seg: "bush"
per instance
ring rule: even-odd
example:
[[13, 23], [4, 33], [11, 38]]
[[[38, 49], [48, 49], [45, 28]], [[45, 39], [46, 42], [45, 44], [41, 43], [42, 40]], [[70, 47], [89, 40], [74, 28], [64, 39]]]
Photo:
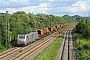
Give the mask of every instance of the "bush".
[[[76, 29], [75, 32], [82, 35], [82, 37], [87, 38], [89, 38], [90, 34], [89, 30], [90, 30], [88, 27], [88, 24], [84, 23], [86, 22], [82, 20], [76, 25]], [[87, 35], [88, 35], [88, 36], [87, 37]]]
[[77, 39], [75, 45], [76, 49], [80, 50], [78, 51], [80, 52], [75, 51], [77, 52], [76, 57], [77, 57], [82, 60], [89, 60], [88, 56], [90, 56], [90, 40], [87, 41], [86, 39], [80, 40], [82, 39]]
[[0, 45], [0, 52], [2, 52], [6, 50], [6, 48], [2, 45]]

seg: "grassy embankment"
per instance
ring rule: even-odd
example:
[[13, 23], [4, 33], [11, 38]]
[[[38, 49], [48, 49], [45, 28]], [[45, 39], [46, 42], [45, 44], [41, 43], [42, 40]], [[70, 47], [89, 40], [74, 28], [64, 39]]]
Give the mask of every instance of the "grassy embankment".
[[61, 42], [62, 38], [60, 37], [58, 38], [49, 46], [37, 57], [36, 56], [35, 60], [55, 60], [56, 56], [57, 56], [57, 52], [61, 44]]
[[90, 60], [90, 39], [87, 40], [84, 38], [79, 34], [74, 33], [74, 35], [73, 35], [76, 40], [75, 45], [74, 43], [76, 50], [77, 48], [76, 53], [76, 57], [81, 60]]
[[6, 50], [6, 48], [4, 46], [0, 45], [0, 52], [2, 52]]

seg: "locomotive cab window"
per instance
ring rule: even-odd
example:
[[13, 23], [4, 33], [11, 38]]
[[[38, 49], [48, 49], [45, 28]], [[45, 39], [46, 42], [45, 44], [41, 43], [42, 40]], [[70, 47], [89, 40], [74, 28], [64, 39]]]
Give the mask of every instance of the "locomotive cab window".
[[20, 34], [19, 39], [24, 39], [25, 37], [25, 35], [21, 35]]

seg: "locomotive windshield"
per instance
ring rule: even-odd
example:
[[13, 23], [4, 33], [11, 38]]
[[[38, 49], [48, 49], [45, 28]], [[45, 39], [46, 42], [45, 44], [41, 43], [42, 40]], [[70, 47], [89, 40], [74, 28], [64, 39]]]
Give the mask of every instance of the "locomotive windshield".
[[25, 37], [25, 35], [19, 35], [19, 39], [24, 39]]

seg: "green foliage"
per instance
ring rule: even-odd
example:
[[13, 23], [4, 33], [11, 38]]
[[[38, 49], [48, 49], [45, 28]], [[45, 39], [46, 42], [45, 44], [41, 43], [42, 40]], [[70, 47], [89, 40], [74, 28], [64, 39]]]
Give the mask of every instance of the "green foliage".
[[[76, 26], [76, 29], [73, 35], [76, 40], [75, 45], [74, 43], [76, 50], [77, 48], [76, 52], [77, 52], [76, 57], [77, 57], [81, 60], [90, 60], [89, 55], [90, 57], [90, 18], [86, 19], [88, 20], [83, 19], [80, 21], [79, 22]], [[77, 50], [78, 50], [79, 51], [77, 51]]]
[[5, 32], [4, 27], [0, 21], [0, 43], [1, 45], [5, 45]]
[[[75, 32], [80, 34], [85, 38], [89, 38], [90, 34], [89, 29], [90, 31], [90, 29], [87, 23], [85, 23], [87, 22], [82, 19], [76, 26], [76, 31]], [[87, 35], [88, 35], [88, 36], [87, 37]]]
[[84, 40], [78, 39], [77, 38], [75, 45], [75, 47], [80, 51], [75, 51], [78, 53], [76, 55], [79, 59], [84, 60], [89, 60], [90, 58], [89, 59], [90, 53], [90, 40], [86, 41], [88, 40], [82, 39]]
[[76, 41], [78, 38], [83, 39], [83, 38], [81, 34], [78, 34], [74, 32], [73, 36]]
[[4, 46], [0, 44], [0, 52], [2, 52], [6, 50], [5, 46]]

